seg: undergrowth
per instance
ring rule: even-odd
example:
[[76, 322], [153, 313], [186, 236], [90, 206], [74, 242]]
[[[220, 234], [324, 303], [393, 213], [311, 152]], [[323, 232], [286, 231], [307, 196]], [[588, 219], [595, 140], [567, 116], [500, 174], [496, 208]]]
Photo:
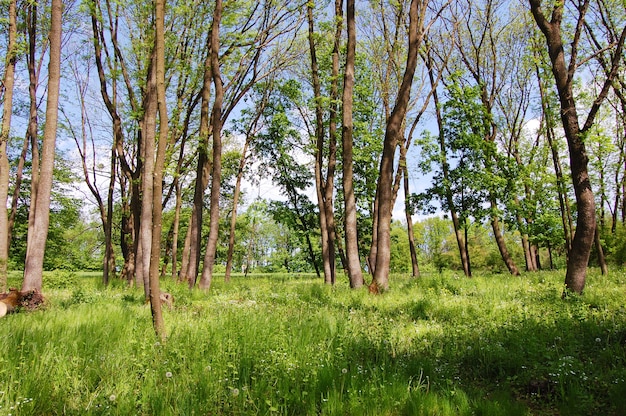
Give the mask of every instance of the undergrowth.
[[585, 295], [561, 299], [562, 273], [542, 272], [517, 278], [499, 274], [468, 279], [452, 274], [435, 274], [416, 279], [392, 276], [391, 290], [380, 296], [372, 296], [365, 290], [350, 290], [344, 280], [332, 288], [309, 276], [235, 276], [228, 285], [215, 278], [210, 292], [191, 291], [166, 279], [161, 286], [174, 295], [174, 308], [164, 310], [168, 339], [164, 344], [157, 342], [143, 293], [117, 282], [104, 289], [98, 282], [98, 275], [52, 276], [57, 280], [46, 288], [47, 307], [42, 311], [9, 315], [0, 321], [4, 336], [0, 341], [0, 415], [110, 414], [115, 415], [249, 415], [544, 415], [626, 414], [626, 310], [624, 306], [626, 274], [619, 269], [606, 278], [591, 271]]

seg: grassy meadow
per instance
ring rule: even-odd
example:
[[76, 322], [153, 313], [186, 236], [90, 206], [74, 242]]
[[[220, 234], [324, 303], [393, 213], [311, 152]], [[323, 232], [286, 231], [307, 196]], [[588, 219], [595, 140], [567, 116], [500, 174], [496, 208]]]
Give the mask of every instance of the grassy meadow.
[[[162, 289], [174, 294], [174, 309], [164, 311], [168, 335], [167, 343], [157, 343], [142, 292], [115, 281], [106, 289], [99, 284], [99, 275], [55, 272], [45, 277], [46, 309], [34, 312], [22, 312], [0, 319], [0, 415], [454, 415], [626, 415], [626, 271], [616, 269], [606, 278], [591, 270], [585, 295], [561, 299], [563, 272], [543, 272], [515, 278], [507, 275], [486, 275], [468, 279], [452, 273], [426, 275], [419, 279], [393, 275], [390, 292], [374, 297], [365, 290], [351, 291], [343, 279], [334, 289], [307, 275], [235, 276], [229, 285], [216, 276], [210, 292], [191, 291], [164, 279]], [[19, 275], [12, 276], [9, 283], [19, 287]]]

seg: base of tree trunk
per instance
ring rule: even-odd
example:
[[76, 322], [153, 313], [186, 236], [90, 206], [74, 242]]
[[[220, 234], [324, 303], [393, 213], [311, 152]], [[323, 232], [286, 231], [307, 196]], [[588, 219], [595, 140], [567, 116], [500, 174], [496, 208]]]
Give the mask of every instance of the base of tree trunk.
[[41, 292], [34, 290], [22, 292], [14, 288], [11, 288], [8, 293], [4, 293], [0, 294], [0, 317], [2, 317], [9, 313], [16, 312], [21, 308], [24, 308], [28, 310], [33, 310], [37, 309], [44, 304], [45, 300]]

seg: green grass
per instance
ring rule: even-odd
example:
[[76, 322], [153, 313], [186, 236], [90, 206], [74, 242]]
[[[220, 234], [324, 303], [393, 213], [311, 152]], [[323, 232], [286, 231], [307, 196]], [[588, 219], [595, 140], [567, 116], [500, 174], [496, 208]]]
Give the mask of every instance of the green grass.
[[[175, 308], [164, 312], [168, 335], [166, 344], [158, 343], [151, 326], [150, 312], [141, 291], [128, 289], [119, 281], [104, 289], [97, 274], [68, 275], [58, 271], [46, 276], [46, 310], [13, 314], [0, 320], [0, 415], [132, 415], [340, 415], [551, 415], [626, 414], [626, 272], [617, 270], [606, 279], [591, 271], [585, 295], [561, 300], [562, 274], [544, 272], [516, 278], [500, 274], [469, 279], [451, 274], [426, 276], [417, 280], [394, 275], [390, 291], [381, 296], [350, 290], [344, 280], [333, 289], [309, 276], [235, 276], [228, 286], [216, 277], [209, 294], [189, 290], [166, 279], [161, 286], [175, 296]], [[10, 285], [19, 286], [18, 275], [10, 277]]]

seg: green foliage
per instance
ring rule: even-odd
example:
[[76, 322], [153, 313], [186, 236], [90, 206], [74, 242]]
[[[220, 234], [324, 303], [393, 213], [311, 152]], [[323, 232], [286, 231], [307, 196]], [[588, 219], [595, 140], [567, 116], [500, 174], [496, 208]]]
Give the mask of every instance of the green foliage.
[[393, 221], [391, 225], [391, 248], [390, 269], [392, 273], [407, 273], [411, 271], [411, 261], [408, 237], [406, 227], [398, 221]]
[[45, 290], [50, 289], [70, 289], [78, 285], [78, 279], [76, 273], [70, 271], [58, 269], [46, 274], [43, 279], [43, 287]]
[[477, 276], [470, 280], [455, 274], [426, 274], [418, 280], [395, 276], [393, 288], [380, 297], [349, 289], [346, 284], [329, 287], [307, 276], [277, 275], [235, 276], [228, 286], [216, 278], [210, 294], [190, 290], [167, 279], [162, 287], [174, 295], [174, 310], [164, 310], [169, 337], [166, 344], [156, 343], [149, 311], [140, 289], [116, 288], [98, 289], [98, 277], [79, 275], [77, 289], [48, 289], [49, 307], [44, 311], [14, 314], [2, 319], [5, 335], [0, 342], [0, 414], [52, 414], [358, 414], [439, 415], [622, 414], [626, 409], [623, 394], [626, 389], [625, 321], [623, 303], [624, 270], [616, 270], [609, 279], [592, 270], [585, 295], [561, 300], [562, 280], [560, 273], [538, 273], [518, 278]]

